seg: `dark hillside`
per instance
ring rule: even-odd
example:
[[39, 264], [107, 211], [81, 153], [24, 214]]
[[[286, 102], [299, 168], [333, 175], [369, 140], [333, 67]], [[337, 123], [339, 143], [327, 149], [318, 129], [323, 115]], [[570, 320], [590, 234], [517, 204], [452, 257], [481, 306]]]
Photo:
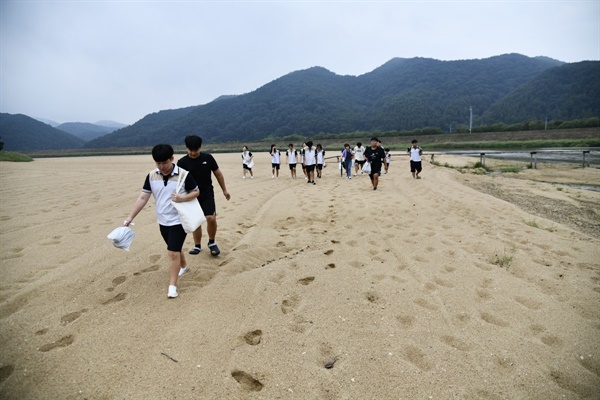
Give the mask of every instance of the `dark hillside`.
[[0, 113], [0, 135], [1, 139], [4, 143], [4, 150], [9, 151], [51, 150], [60, 149], [73, 149], [82, 147], [85, 141], [63, 131], [54, 128], [49, 125], [22, 114], [14, 114]]

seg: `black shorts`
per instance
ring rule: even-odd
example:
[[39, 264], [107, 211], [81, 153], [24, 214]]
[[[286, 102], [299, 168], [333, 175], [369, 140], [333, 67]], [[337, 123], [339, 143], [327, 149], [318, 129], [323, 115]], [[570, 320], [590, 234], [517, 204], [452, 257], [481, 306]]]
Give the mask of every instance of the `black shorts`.
[[362, 167], [365, 164], [366, 160], [355, 160], [355, 164], [357, 164]]
[[159, 225], [161, 234], [164, 240], [167, 245], [167, 250], [175, 252], [181, 252], [184, 243], [187, 235], [183, 228], [181, 224], [177, 224], [179, 225], [167, 226]]
[[248, 165], [244, 164], [243, 164], [243, 168], [246, 170], [251, 170], [250, 166], [249, 168]]
[[410, 164], [411, 172], [421, 172], [422, 168], [422, 162], [420, 161], [412, 161], [411, 159]]
[[323, 164], [317, 164], [316, 167], [317, 170], [322, 170], [323, 168]]
[[296, 165], [298, 164], [294, 163], [290, 163], [289, 166], [290, 170], [292, 170], [296, 169]]
[[315, 165], [313, 164], [314, 165], [309, 165], [305, 166], [305, 168], [307, 172], [311, 172], [315, 170]]
[[272, 163], [272, 168], [275, 168], [273, 169], [279, 170], [280, 168], [280, 164]]
[[215, 203], [214, 194], [209, 196], [203, 197], [202, 196], [198, 197], [198, 200], [203, 211], [205, 216], [211, 216], [215, 214], [216, 212], [216, 205]]
[[306, 170], [306, 167], [303, 163], [302, 165], [302, 169], [305, 170]]

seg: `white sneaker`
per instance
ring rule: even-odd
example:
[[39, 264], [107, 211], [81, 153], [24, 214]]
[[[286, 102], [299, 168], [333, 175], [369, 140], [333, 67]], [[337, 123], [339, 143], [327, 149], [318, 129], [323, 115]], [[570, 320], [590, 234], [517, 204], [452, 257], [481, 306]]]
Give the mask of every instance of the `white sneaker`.
[[183, 268], [180, 268], [178, 275], [179, 276], [181, 276], [189, 271], [189, 267], [187, 266]]
[[356, 172], [354, 175], [353, 173], [353, 176], [357, 176]]
[[178, 297], [178, 295], [176, 286], [172, 285], [169, 285], [168, 292], [168, 298], [174, 298]]
[[273, 180], [275, 177], [275, 175], [273, 175], [272, 178]]
[[253, 179], [253, 176], [251, 176], [250, 179]]
[[244, 177], [243, 175], [242, 179], [246, 179], [245, 175]]

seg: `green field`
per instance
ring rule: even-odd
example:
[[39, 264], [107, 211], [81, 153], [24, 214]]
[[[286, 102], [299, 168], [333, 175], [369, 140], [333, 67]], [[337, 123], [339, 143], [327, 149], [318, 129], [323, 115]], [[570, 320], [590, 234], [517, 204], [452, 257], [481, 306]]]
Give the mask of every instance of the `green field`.
[[[488, 150], [492, 149], [513, 150], [524, 150], [559, 147], [600, 147], [600, 128], [579, 128], [579, 129], [503, 132], [476, 133], [468, 134], [445, 134], [410, 136], [378, 136], [384, 146], [394, 151], [403, 150], [410, 146], [413, 138], [418, 140], [420, 146], [429, 151], [436, 150]], [[119, 155], [150, 154], [151, 147], [130, 148], [88, 149], [54, 150], [28, 152], [27, 155], [34, 158], [53, 157], [75, 157], [86, 156]], [[271, 143], [276, 143], [280, 149], [285, 149], [289, 143], [287, 138], [281, 138], [276, 140], [243, 143], [239, 142], [207, 143], [203, 144], [203, 150], [212, 153], [220, 153], [241, 152], [242, 145], [246, 145], [254, 152], [269, 152]], [[370, 134], [365, 134], [365, 138], [347, 137], [341, 135], [334, 139], [313, 140], [314, 144], [321, 143], [326, 151], [342, 149], [345, 142], [353, 146], [360, 140], [366, 148], [370, 143]], [[172, 143], [177, 153], [186, 152], [183, 144]], [[293, 140], [295, 147], [300, 148], [301, 140]]]

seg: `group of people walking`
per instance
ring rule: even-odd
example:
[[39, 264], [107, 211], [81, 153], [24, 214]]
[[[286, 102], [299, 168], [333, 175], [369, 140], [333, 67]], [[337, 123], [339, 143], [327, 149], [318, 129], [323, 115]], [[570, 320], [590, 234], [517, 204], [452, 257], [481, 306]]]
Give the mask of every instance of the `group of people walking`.
[[[354, 176], [364, 173], [365, 164], [368, 163], [368, 173], [373, 185], [373, 190], [377, 190], [379, 177], [382, 171], [387, 174], [392, 159], [388, 149], [383, 148], [379, 139], [374, 136], [371, 140], [371, 147], [365, 148], [360, 141], [352, 150], [348, 143], [345, 144], [340, 156], [340, 169], [345, 170], [347, 179], [352, 179], [352, 165], [354, 165]], [[322, 171], [325, 164], [325, 152], [321, 144], [314, 146], [312, 141], [308, 141], [302, 144], [301, 150], [295, 149], [293, 144], [289, 144], [285, 152], [286, 160], [290, 170], [291, 178], [296, 180], [297, 176], [296, 170], [299, 163], [308, 184], [315, 184], [315, 172], [318, 179], [322, 177]], [[406, 150], [410, 157], [410, 165], [413, 178], [420, 179], [419, 173], [422, 169], [421, 161], [422, 151], [417, 144], [417, 140], [412, 140], [412, 146]], [[279, 178], [282, 156], [276, 144], [272, 144], [270, 151], [271, 161], [272, 179]], [[248, 172], [252, 180], [253, 155], [245, 145], [242, 151], [243, 180], [245, 179]]]
[[[220, 251], [215, 238], [217, 230], [216, 207], [212, 177], [214, 175], [226, 199], [231, 197], [226, 187], [224, 177], [213, 155], [201, 151], [202, 140], [197, 134], [185, 137], [186, 155], [175, 163], [173, 146], [166, 144], [160, 144], [153, 147], [152, 156], [157, 167], [147, 174], [141, 191], [123, 225], [129, 227], [134, 219], [145, 207], [151, 196], [155, 198], [155, 211], [160, 233], [167, 246], [169, 273], [168, 299], [178, 297], [177, 286], [178, 278], [189, 271], [185, 255], [182, 250], [188, 232], [183, 228], [180, 215], [173, 203], [198, 201], [207, 223], [208, 249], [212, 256], [218, 256]], [[368, 171], [374, 190], [377, 190], [379, 177], [383, 166], [387, 174], [390, 161], [389, 151], [384, 151], [379, 140], [373, 136], [370, 147], [364, 148], [360, 142], [351, 150], [349, 144], [345, 144], [340, 157], [341, 163], [346, 170], [348, 180], [352, 178], [351, 169], [354, 159], [355, 175], [367, 165], [371, 168]], [[308, 184], [316, 185], [315, 176], [321, 178], [325, 160], [325, 152], [321, 144], [314, 145], [312, 141], [307, 141], [299, 151], [290, 143], [285, 153], [292, 179], [296, 179], [296, 167], [300, 164]], [[407, 150], [411, 158], [410, 165], [414, 179], [420, 179], [422, 150], [417, 146], [417, 141], [413, 139], [413, 146]], [[242, 150], [243, 180], [249, 174], [251, 180], [254, 176], [252, 170], [254, 164], [253, 155], [245, 145]], [[279, 177], [281, 154], [274, 143], [270, 150], [273, 180]], [[202, 251], [202, 227], [190, 228], [195, 244], [188, 254], [197, 255]], [[184, 181], [180, 184], [182, 175]]]

